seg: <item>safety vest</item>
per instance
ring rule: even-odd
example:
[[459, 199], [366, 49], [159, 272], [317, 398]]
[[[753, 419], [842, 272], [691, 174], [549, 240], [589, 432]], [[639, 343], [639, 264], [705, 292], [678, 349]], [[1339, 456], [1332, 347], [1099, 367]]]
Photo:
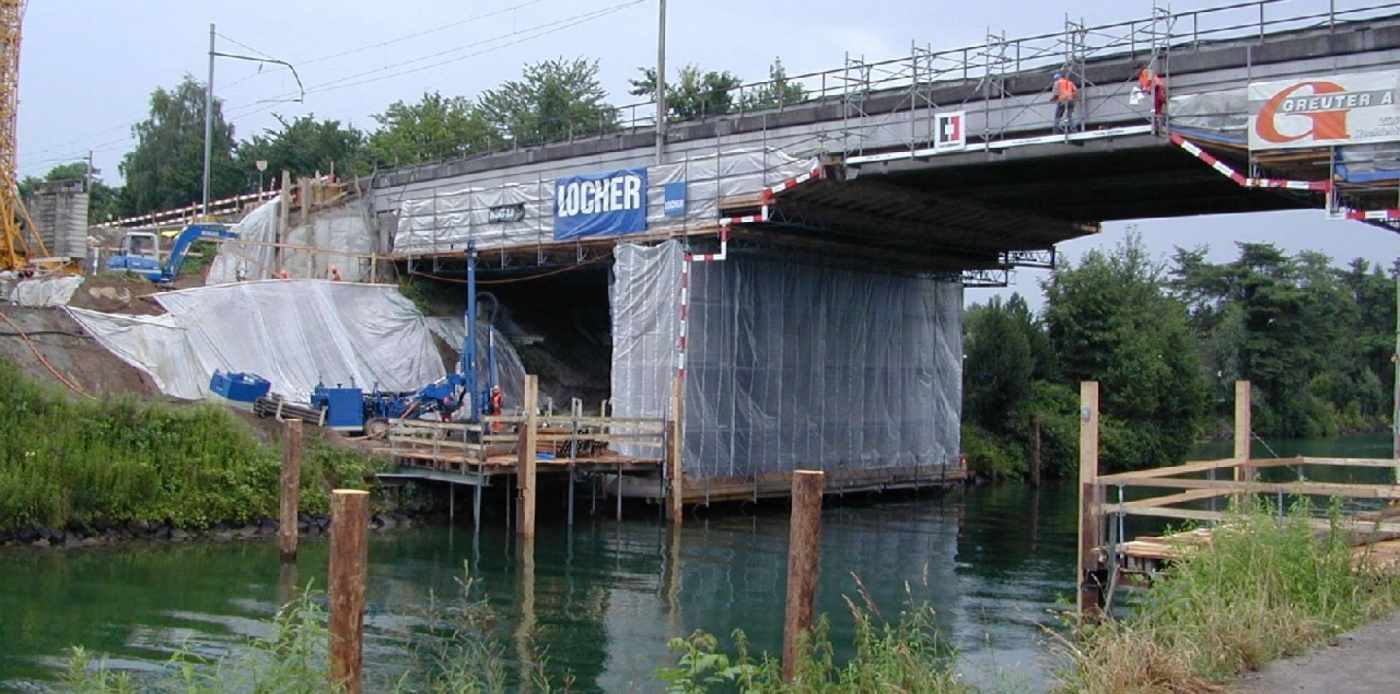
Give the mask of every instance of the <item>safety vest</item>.
[[1139, 72], [1138, 81], [1140, 89], [1145, 92], [1151, 91], [1154, 86], [1160, 89], [1165, 88], [1165, 80], [1161, 76], [1156, 74], [1149, 68], [1144, 68]]
[[1054, 88], [1054, 94], [1057, 101], [1065, 102], [1072, 101], [1075, 97], [1077, 89], [1073, 81], [1067, 78], [1062, 77], [1055, 81]]

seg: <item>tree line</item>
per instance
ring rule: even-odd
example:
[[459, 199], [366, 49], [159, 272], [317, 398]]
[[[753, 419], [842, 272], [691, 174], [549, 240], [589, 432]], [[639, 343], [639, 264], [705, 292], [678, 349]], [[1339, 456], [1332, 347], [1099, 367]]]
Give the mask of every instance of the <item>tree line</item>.
[[[278, 125], [239, 141], [225, 116], [223, 100], [214, 98], [210, 190], [213, 199], [254, 191], [260, 181], [255, 162], [267, 161], [266, 177], [279, 177], [284, 169], [299, 177], [334, 170], [341, 175], [364, 175], [381, 168], [468, 157], [514, 147], [535, 145], [614, 131], [622, 125], [621, 109], [608, 103], [596, 60], [560, 58], [525, 65], [519, 78], [509, 80], [472, 98], [427, 91], [417, 102], [396, 101], [370, 117], [375, 126], [369, 130], [311, 114], [289, 119], [275, 114]], [[135, 145], [123, 157], [118, 169], [125, 184], [114, 186], [96, 178], [91, 182], [89, 216], [93, 222], [185, 206], [202, 198], [205, 85], [187, 74], [177, 86], [152, 91], [147, 118], [131, 127]], [[667, 118], [677, 122], [726, 114], [741, 110], [760, 110], [805, 101], [807, 92], [788, 78], [780, 59], [770, 66], [769, 81], [740, 94], [741, 81], [733, 72], [706, 71], [695, 65], [683, 66], [667, 84]], [[58, 164], [43, 177], [26, 177], [19, 186], [26, 197], [42, 182], [78, 178], [88, 173], [84, 162]], [[630, 81], [630, 95], [652, 99], [656, 90], [655, 69], [639, 67], [640, 77]]]
[[1136, 235], [1112, 251], [1089, 251], [1078, 263], [1062, 263], [1043, 284], [1047, 303], [1037, 316], [1018, 294], [969, 307], [964, 320], [963, 447], [973, 468], [988, 478], [1015, 478], [1026, 474], [1033, 422], [1039, 422], [1043, 471], [1047, 476], [1073, 477], [1077, 471], [1078, 381], [1101, 382], [1101, 462], [1105, 469], [1117, 471], [1179, 464], [1198, 440], [1229, 435], [1232, 420], [1234, 380], [1252, 382], [1253, 431], [1263, 437], [1319, 437], [1385, 429], [1391, 420], [1396, 320], [1396, 272], [1359, 258], [1340, 269], [1323, 253], [1306, 251], [1291, 255], [1270, 244], [1239, 243], [1237, 259], [1211, 263], [1204, 248], [1178, 249], [1167, 263], [1154, 261]]

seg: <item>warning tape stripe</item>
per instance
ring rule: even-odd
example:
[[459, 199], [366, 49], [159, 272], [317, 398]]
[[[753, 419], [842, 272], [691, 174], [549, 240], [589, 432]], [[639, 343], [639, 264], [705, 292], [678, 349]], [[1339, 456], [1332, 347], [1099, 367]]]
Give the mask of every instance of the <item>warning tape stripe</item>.
[[1260, 178], [1249, 178], [1240, 174], [1231, 167], [1178, 134], [1173, 133], [1169, 136], [1172, 142], [1216, 171], [1229, 178], [1242, 187], [1253, 188], [1277, 188], [1323, 192], [1331, 191], [1331, 181], [1308, 181]]
[[1400, 209], [1390, 208], [1392, 209], [1372, 210], [1358, 210], [1348, 209], [1344, 210], [1344, 217], [1351, 220], [1390, 221], [1400, 220]]

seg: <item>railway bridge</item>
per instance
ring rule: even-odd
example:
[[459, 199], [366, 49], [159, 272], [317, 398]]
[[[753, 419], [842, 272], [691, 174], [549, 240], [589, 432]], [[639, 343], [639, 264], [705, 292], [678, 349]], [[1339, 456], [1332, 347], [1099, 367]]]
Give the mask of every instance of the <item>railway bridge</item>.
[[[1095, 232], [1103, 221], [1304, 208], [1385, 223], [1395, 205], [1400, 155], [1380, 143], [1266, 149], [1250, 148], [1251, 84], [1394, 73], [1400, 57], [1400, 4], [1364, 2], [1341, 9], [1335, 1], [1265, 0], [1183, 12], [1159, 9], [1139, 20], [1102, 25], [1067, 22], [1062, 30], [1026, 38], [991, 36], [981, 45], [944, 50], [914, 46], [907, 57], [871, 62], [848, 56], [840, 68], [791, 77], [786, 86], [760, 83], [740, 87], [732, 102], [741, 105], [745, 90], [783, 94], [800, 84], [802, 101], [753, 112], [736, 111], [670, 125], [662, 152], [655, 145], [653, 106], [619, 108], [620, 119], [585, 137], [589, 124], [579, 124], [571, 141], [392, 171], [374, 179], [373, 202], [394, 257], [452, 274], [469, 239], [506, 269], [587, 261], [620, 240], [647, 242], [679, 236], [697, 254], [732, 247], [815, 254], [860, 266], [921, 273], [962, 273], [969, 284], [993, 282], [1013, 265], [1051, 266], [1055, 243]], [[623, 231], [602, 227], [583, 234], [560, 234], [555, 225], [555, 181], [626, 169], [648, 173], [648, 219]], [[1050, 89], [1055, 72], [1067, 73], [1080, 87], [1068, 133], [1056, 129]], [[1153, 118], [1151, 100], [1135, 94], [1137, 70], [1145, 64], [1167, 77], [1170, 100], [1163, 118]]]

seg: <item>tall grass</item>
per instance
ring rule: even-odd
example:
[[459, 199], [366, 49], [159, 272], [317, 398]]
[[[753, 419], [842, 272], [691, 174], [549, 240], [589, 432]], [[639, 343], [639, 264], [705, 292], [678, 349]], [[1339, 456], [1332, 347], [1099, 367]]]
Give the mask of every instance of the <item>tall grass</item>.
[[738, 629], [732, 635], [734, 654], [723, 651], [717, 638], [700, 630], [685, 638], [672, 639], [668, 646], [678, 658], [675, 666], [659, 670], [658, 677], [672, 694], [690, 694], [734, 690], [756, 694], [896, 692], [916, 694], [937, 694], [974, 691], [959, 679], [954, 669], [956, 655], [939, 640], [932, 609], [926, 605], [911, 606], [891, 621], [883, 621], [868, 595], [863, 607], [847, 599], [847, 605], [855, 624], [855, 655], [843, 664], [836, 661], [829, 635], [828, 621], [824, 615], [813, 629], [799, 640], [798, 657], [791, 683], [783, 679], [781, 662], [767, 653], [756, 658], [750, 654], [746, 635]]
[[[28, 379], [12, 364], [0, 358], [0, 409], [6, 420], [0, 431], [0, 532], [29, 527], [63, 527], [70, 524], [118, 523], [141, 521], [193, 528], [276, 515], [281, 451], [276, 447], [260, 443], [248, 424], [221, 407], [210, 405], [182, 406], [143, 402], [127, 396], [96, 401], [77, 401]], [[327, 484], [361, 485], [374, 464], [370, 459], [313, 444], [304, 458], [302, 508], [315, 514], [327, 510]]]
[[[1356, 562], [1344, 532], [1336, 527], [1320, 535], [1306, 522], [1311, 511], [1301, 503], [1282, 519], [1259, 506], [1238, 514], [1214, 530], [1211, 543], [1193, 549], [1155, 581], [1132, 617], [1091, 627], [1076, 644], [1069, 646], [1073, 669], [1062, 674], [1062, 689], [1094, 693], [1214, 691], [1220, 683], [1277, 658], [1297, 654], [1325, 639], [1380, 616], [1400, 605], [1400, 580]], [[1335, 504], [1331, 512], [1334, 520], [1340, 515]]]

